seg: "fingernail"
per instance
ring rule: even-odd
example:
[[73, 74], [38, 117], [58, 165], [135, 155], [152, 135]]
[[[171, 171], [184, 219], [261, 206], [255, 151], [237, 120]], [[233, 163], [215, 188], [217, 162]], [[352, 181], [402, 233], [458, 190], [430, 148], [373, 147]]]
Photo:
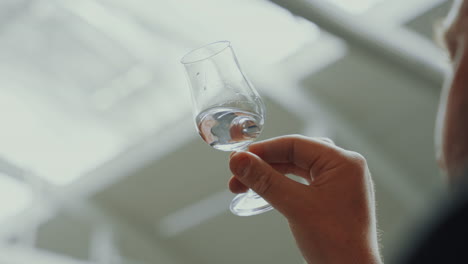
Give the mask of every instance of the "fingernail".
[[246, 175], [248, 171], [250, 164], [250, 159], [251, 158], [243, 156], [245, 157], [241, 157], [236, 163], [235, 171], [236, 175], [241, 177]]

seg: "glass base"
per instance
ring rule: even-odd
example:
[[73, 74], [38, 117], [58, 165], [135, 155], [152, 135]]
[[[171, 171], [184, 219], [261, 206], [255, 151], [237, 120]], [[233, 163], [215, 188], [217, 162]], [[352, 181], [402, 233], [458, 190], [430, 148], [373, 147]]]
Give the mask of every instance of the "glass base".
[[240, 216], [251, 216], [263, 213], [269, 211], [273, 209], [273, 207], [261, 197], [257, 194], [251, 190], [246, 193], [238, 194], [232, 201], [230, 205], [230, 209], [233, 214]]

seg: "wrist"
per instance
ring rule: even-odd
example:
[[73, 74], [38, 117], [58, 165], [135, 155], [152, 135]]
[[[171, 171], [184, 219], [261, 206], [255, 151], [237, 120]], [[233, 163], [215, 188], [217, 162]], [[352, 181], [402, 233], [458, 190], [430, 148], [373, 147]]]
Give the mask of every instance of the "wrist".
[[344, 263], [355, 264], [382, 264], [383, 262], [380, 256], [378, 249], [373, 247], [364, 247], [352, 246], [345, 248], [336, 247], [331, 251], [325, 252], [321, 252], [321, 254], [310, 257], [305, 256], [308, 263], [313, 264], [340, 264]]
[[297, 241], [307, 263], [320, 264], [340, 264], [345, 263], [354, 264], [382, 264], [383, 262], [380, 255], [376, 235], [371, 238], [364, 238], [361, 236], [351, 236], [345, 237], [341, 236], [325, 237], [316, 234], [312, 240], [309, 240], [309, 238], [301, 237]]

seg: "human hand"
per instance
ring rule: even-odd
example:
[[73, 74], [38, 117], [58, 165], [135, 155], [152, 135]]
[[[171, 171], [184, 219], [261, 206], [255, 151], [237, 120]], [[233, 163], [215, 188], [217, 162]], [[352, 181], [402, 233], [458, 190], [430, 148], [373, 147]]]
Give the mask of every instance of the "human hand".
[[[235, 193], [245, 192], [249, 187], [265, 199], [287, 219], [298, 246], [307, 262], [316, 264], [321, 263], [381, 263], [378, 251], [375, 213], [374, 192], [371, 177], [365, 160], [360, 154], [342, 149], [334, 145], [332, 141], [327, 139], [316, 139], [299, 136], [284, 136], [252, 144], [249, 148], [250, 152], [236, 152], [231, 155], [230, 168], [234, 175], [229, 182], [230, 190]], [[283, 175], [288, 173], [297, 175], [307, 180], [310, 185], [305, 185], [292, 180]]]

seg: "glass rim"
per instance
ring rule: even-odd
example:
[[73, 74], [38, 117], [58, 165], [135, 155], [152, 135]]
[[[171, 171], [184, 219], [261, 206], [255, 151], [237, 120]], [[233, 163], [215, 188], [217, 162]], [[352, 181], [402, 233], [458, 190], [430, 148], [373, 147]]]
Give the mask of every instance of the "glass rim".
[[[220, 53], [231, 46], [231, 42], [226, 40], [222, 40], [224, 41], [218, 41], [209, 43], [202, 46], [194, 49], [184, 55], [180, 61], [180, 63], [184, 64], [190, 64], [202, 61], [210, 58]], [[190, 59], [190, 56], [192, 56], [197, 52], [210, 46], [220, 45], [218, 44], [225, 44], [218, 49], [207, 55], [202, 58]]]

